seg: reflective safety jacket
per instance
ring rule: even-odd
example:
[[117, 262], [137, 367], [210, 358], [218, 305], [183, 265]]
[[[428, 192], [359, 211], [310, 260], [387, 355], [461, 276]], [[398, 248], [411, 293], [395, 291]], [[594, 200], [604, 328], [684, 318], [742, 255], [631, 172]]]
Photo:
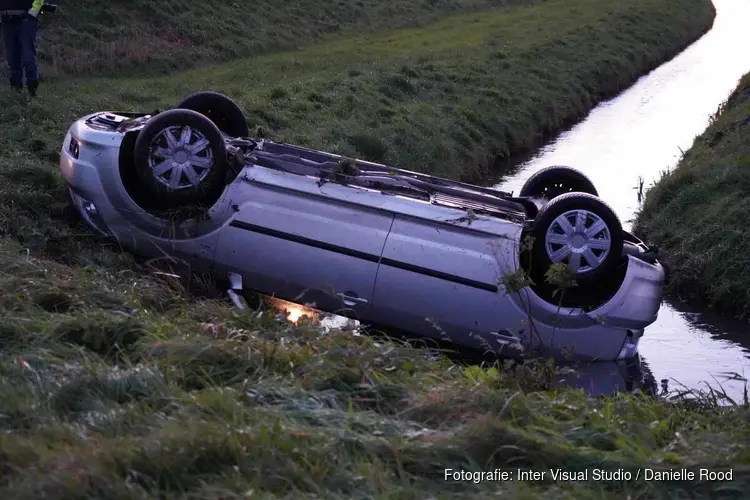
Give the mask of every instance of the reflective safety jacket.
[[0, 0], [0, 15], [6, 16], [7, 15], [17, 15], [30, 14], [36, 17], [40, 12], [45, 0]]

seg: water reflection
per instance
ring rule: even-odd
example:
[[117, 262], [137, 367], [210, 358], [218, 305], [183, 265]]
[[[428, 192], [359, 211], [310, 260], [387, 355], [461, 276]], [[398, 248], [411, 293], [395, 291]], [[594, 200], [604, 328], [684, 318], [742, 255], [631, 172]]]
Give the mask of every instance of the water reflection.
[[658, 386], [648, 363], [644, 360], [626, 362], [606, 362], [590, 363], [568, 367], [562, 366], [558, 368], [559, 372], [555, 381], [558, 387], [569, 387], [575, 389], [582, 389], [592, 396], [604, 396], [619, 393], [632, 393], [637, 391], [654, 396], [658, 394]]
[[[557, 363], [556, 372], [551, 380], [553, 387], [579, 389], [584, 390], [589, 396], [605, 396], [620, 393], [633, 393], [638, 392], [653, 396], [661, 395], [655, 378], [647, 362], [643, 358], [626, 361], [611, 361], [576, 363]], [[490, 366], [496, 366], [497, 359], [485, 354], [467, 349], [457, 350], [453, 347], [445, 345], [439, 347], [425, 346], [434, 348], [427, 350], [425, 356], [430, 357], [434, 356], [438, 349], [455, 363], [461, 366], [479, 365]], [[508, 369], [512, 372], [513, 362]]]
[[[695, 137], [704, 131], [717, 108], [737, 85], [739, 79], [750, 70], [750, 57], [729, 57], [739, 47], [750, 47], [750, 30], [746, 27], [750, 14], [750, 2], [746, 0], [713, 0], [718, 12], [713, 28], [703, 37], [675, 58], [639, 80], [635, 85], [619, 96], [598, 106], [585, 120], [561, 135], [517, 167], [515, 172], [495, 184], [498, 189], [518, 192], [527, 178], [540, 168], [557, 164], [574, 166], [589, 175], [601, 195], [613, 207], [627, 230], [641, 201], [637, 194], [659, 177], [660, 173], [675, 166], [683, 151], [690, 147]], [[717, 387], [719, 381], [732, 398], [741, 398], [745, 382], [724, 380], [723, 372], [750, 373], [750, 333], [747, 323], [723, 319], [673, 303], [665, 303], [655, 324], [648, 328], [641, 344], [641, 352], [654, 371], [657, 379], [670, 379], [670, 389], [681, 383], [689, 388], [706, 389], [705, 382]]]

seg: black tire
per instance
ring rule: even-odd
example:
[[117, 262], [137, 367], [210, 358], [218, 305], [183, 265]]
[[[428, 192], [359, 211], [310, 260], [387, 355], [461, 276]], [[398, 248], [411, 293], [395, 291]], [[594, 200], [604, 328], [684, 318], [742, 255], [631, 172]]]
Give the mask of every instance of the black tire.
[[235, 137], [247, 137], [249, 134], [249, 130], [245, 116], [241, 108], [230, 98], [220, 93], [211, 91], [200, 91], [189, 95], [182, 99], [175, 107], [175, 109], [188, 109], [199, 113], [209, 118], [221, 131], [230, 136]]
[[581, 172], [571, 167], [563, 166], [550, 166], [539, 170], [527, 179], [519, 194], [520, 197], [546, 198], [547, 200], [551, 200], [560, 195], [571, 192], [580, 192], [598, 196], [598, 192], [589, 178]]
[[[624, 241], [622, 226], [614, 211], [602, 200], [588, 193], [573, 192], [558, 196], [541, 208], [534, 221], [531, 230], [534, 241], [532, 249], [532, 268], [538, 272], [534, 275], [541, 276], [555, 263], [550, 254], [560, 250], [564, 247], [568, 248], [568, 256], [558, 261], [570, 265], [573, 254], [583, 255], [584, 250], [588, 249], [595, 263], [590, 262], [582, 256], [578, 270], [572, 269], [573, 279], [580, 285], [592, 284], [614, 270], [622, 256]], [[595, 222], [604, 222], [604, 227], [588, 237], [576, 230], [574, 241], [564, 244], [564, 235], [558, 218], [566, 214], [565, 219], [569, 221], [575, 230], [576, 219], [570, 219], [583, 212], [585, 219], [585, 229], [592, 228]], [[609, 246], [604, 249], [604, 239], [599, 237], [609, 236]], [[600, 242], [593, 249], [589, 244], [596, 240]], [[548, 234], [549, 229], [560, 238]]]
[[[206, 117], [197, 112], [185, 109], [174, 109], [159, 114], [149, 120], [137, 137], [134, 147], [134, 164], [139, 183], [166, 208], [177, 208], [187, 205], [209, 202], [224, 188], [228, 167], [227, 153], [223, 136], [215, 124]], [[188, 126], [190, 133], [189, 142], [194, 144], [204, 138], [209, 144], [191, 157], [189, 152], [176, 145], [171, 149], [187, 161], [192, 158], [196, 163], [186, 163], [175, 165], [171, 172], [166, 171], [160, 176], [155, 172], [154, 167], [159, 158], [168, 158], [168, 151], [163, 151], [169, 147], [166, 135], [168, 129], [173, 128], [170, 132], [173, 138], [180, 139], [179, 134], [185, 131]], [[197, 184], [192, 183], [179, 167], [186, 167], [199, 178]], [[174, 173], [179, 173], [178, 187], [169, 186]], [[161, 154], [154, 152], [159, 148], [163, 149]]]

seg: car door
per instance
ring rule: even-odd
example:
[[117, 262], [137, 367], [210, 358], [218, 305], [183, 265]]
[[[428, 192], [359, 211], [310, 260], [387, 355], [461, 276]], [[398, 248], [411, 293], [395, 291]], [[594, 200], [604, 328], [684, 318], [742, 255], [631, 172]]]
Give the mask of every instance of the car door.
[[374, 293], [375, 306], [374, 317], [387, 320], [387, 325], [411, 332], [479, 347], [480, 339], [474, 334], [485, 335], [498, 332], [507, 334], [508, 322], [515, 322], [518, 317], [517, 312], [499, 285], [503, 260], [513, 263], [514, 257], [507, 240], [498, 236], [461, 227], [415, 219], [397, 215], [384, 248]]
[[289, 176], [286, 185], [258, 182], [245, 182], [237, 214], [221, 232], [216, 255], [216, 267], [219, 272], [235, 272], [243, 275], [244, 287], [289, 301], [311, 305], [315, 308], [362, 320], [369, 318], [372, 311], [372, 295], [380, 256], [393, 218], [392, 214], [348, 202], [325, 193], [315, 185], [315, 180], [299, 176]]

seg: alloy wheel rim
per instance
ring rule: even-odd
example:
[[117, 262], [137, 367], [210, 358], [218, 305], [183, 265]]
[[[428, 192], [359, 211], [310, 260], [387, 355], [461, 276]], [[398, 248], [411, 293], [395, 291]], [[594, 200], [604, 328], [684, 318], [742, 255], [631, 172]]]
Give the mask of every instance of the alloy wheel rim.
[[570, 210], [556, 217], [547, 230], [544, 241], [546, 254], [553, 264], [565, 263], [575, 274], [585, 274], [598, 268], [603, 264], [610, 252], [612, 244], [610, 230], [606, 223], [596, 214], [587, 210]]
[[172, 190], [180, 190], [193, 187], [198, 187], [208, 174], [213, 162], [213, 158], [209, 140], [200, 132], [186, 125], [168, 127], [161, 131], [153, 140], [151, 144], [151, 153], [149, 157], [149, 164], [154, 176], [158, 181]]

